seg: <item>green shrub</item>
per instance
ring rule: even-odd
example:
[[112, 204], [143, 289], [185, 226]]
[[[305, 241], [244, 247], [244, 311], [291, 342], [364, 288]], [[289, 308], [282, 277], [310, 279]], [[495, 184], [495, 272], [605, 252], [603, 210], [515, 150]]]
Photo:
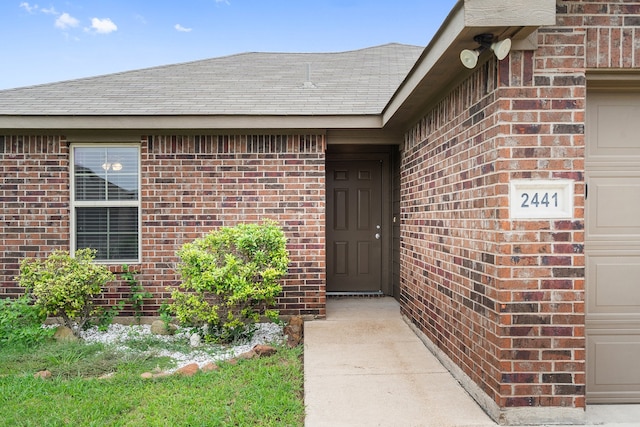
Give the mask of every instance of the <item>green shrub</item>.
[[20, 266], [20, 274], [17, 278], [19, 284], [27, 289], [35, 299], [35, 305], [40, 308], [45, 315], [60, 317], [66, 326], [70, 327], [77, 336], [82, 329], [92, 316], [100, 315], [102, 309], [96, 306], [97, 297], [102, 293], [102, 287], [115, 276], [104, 266], [93, 263], [96, 251], [92, 249], [80, 249], [75, 252], [75, 257], [71, 257], [68, 252], [60, 250], [53, 251], [46, 259], [24, 259]]
[[31, 299], [27, 294], [16, 299], [0, 299], [0, 346], [5, 344], [31, 346], [39, 343], [51, 337], [56, 330], [52, 328], [43, 328], [42, 325], [46, 318], [39, 308], [33, 305]]
[[234, 227], [224, 227], [190, 243], [185, 244], [177, 253], [180, 259], [178, 270], [183, 279], [182, 290], [176, 289], [172, 292], [172, 303], [169, 308], [183, 326], [205, 326], [205, 338], [221, 342], [230, 342], [251, 330], [250, 326], [259, 320], [262, 314], [275, 320], [278, 315], [277, 310], [268, 309], [275, 305], [276, 298], [282, 289], [278, 282], [286, 273], [289, 260], [286, 248], [286, 239], [281, 228], [274, 221], [267, 221], [262, 224], [241, 224]]

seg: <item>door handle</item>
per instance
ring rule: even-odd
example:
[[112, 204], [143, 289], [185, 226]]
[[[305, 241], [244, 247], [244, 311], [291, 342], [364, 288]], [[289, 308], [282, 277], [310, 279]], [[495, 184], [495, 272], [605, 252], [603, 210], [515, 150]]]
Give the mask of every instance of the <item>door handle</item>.
[[381, 234], [380, 233], [376, 233], [375, 236], [375, 237], [378, 241], [381, 237]]

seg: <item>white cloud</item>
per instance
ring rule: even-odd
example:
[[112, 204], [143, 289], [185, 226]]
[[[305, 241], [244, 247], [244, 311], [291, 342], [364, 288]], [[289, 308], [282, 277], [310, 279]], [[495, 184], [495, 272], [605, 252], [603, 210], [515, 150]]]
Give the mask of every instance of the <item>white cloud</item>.
[[19, 6], [22, 8], [23, 8], [29, 13], [33, 13], [38, 10], [38, 6], [37, 4], [33, 5], [33, 6], [26, 2], [22, 2]]
[[55, 23], [55, 27], [63, 30], [72, 27], [76, 27], [80, 24], [78, 20], [67, 13], [63, 13], [56, 19]]
[[192, 30], [192, 28], [186, 28], [179, 24], [176, 24], [174, 27], [177, 31], [182, 32], [191, 32]]
[[40, 8], [38, 4], [31, 5], [30, 3], [26, 2], [22, 2], [19, 6], [27, 11], [28, 13], [33, 14], [39, 11], [40, 12], [45, 14], [54, 15], [59, 15], [60, 13], [56, 11], [56, 9], [52, 6], [49, 8]]
[[43, 13], [53, 15], [57, 15], [59, 14], [52, 5], [49, 9], [42, 8], [39, 10]]
[[97, 33], [102, 34], [108, 34], [112, 32], [117, 31], [117, 27], [115, 23], [108, 18], [101, 19], [97, 18], [92, 18], [91, 22], [92, 22], [91, 28]]
[[231, 5], [230, 4], [229, 0], [216, 0], [214, 1], [218, 4], [222, 3], [227, 5]]

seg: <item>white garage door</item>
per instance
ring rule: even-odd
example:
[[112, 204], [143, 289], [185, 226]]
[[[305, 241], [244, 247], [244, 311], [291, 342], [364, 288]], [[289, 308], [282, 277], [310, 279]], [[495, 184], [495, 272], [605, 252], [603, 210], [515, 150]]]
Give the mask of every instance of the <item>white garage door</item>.
[[586, 180], [587, 184], [585, 249], [586, 264], [587, 403], [640, 403], [640, 93], [628, 92], [623, 93], [589, 92], [587, 99], [586, 158]]

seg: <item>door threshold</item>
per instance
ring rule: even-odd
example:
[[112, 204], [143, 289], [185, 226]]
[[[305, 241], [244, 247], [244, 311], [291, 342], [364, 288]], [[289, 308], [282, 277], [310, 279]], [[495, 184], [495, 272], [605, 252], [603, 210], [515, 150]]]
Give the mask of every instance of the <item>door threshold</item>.
[[366, 298], [385, 297], [386, 295], [381, 291], [373, 291], [375, 292], [367, 291], [361, 292], [326, 292], [326, 296], [329, 298]]

